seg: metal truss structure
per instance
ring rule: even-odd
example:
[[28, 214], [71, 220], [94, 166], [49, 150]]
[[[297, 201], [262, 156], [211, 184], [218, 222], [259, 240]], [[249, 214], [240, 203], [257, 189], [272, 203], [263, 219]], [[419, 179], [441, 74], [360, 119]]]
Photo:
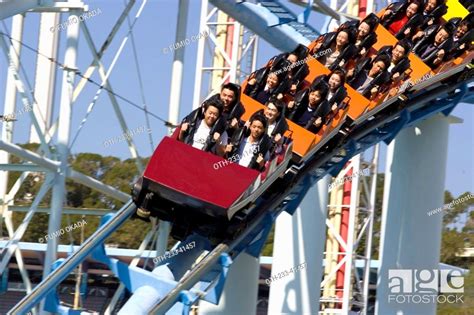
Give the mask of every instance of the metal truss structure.
[[[89, 11], [88, 5], [80, 1], [33, 1], [0, 1], [0, 20], [13, 16], [11, 33], [6, 33], [5, 24], [0, 37], [0, 48], [9, 65], [3, 117], [11, 117], [3, 120], [0, 144], [0, 214], [8, 233], [7, 245], [2, 250], [0, 258], [0, 274], [6, 274], [10, 259], [14, 254], [28, 295], [32, 288], [18, 244], [35, 214], [39, 212], [39, 205], [48, 192], [52, 190], [51, 204], [48, 208], [49, 218], [48, 234], [53, 233], [61, 228], [61, 218], [64, 213], [73, 214], [85, 213], [82, 209], [64, 209], [66, 192], [65, 187], [66, 177], [124, 203], [130, 199], [128, 195], [91, 177], [85, 175], [71, 168], [67, 162], [75, 139], [70, 138], [71, 132], [72, 110], [86, 83], [91, 82], [91, 76], [97, 71], [101, 79], [94, 98], [90, 103], [86, 116], [79, 127], [79, 132], [103, 90], [107, 93], [120, 126], [124, 133], [128, 130], [127, 122], [119, 106], [119, 100], [109, 80], [112, 71], [127, 42], [133, 44], [133, 27], [140, 15], [146, 2], [142, 3], [131, 25], [130, 20], [131, 9], [136, 5], [136, 0], [129, 0], [103, 44], [97, 49], [84, 17]], [[37, 64], [36, 77], [33, 84], [24, 68], [21, 56], [23, 47], [23, 28], [26, 18], [34, 14], [41, 14], [38, 49], [26, 47], [37, 52]], [[12, 143], [15, 127], [15, 113], [28, 114], [32, 121], [32, 135], [30, 141], [40, 143], [38, 151], [34, 152], [22, 148]], [[26, 209], [14, 205], [15, 197], [28, 177], [35, 177], [43, 182], [38, 194], [34, 197], [30, 206]], [[76, 64], [78, 39], [80, 34], [84, 37], [91, 55], [90, 65], [84, 70], [78, 69]], [[58, 33], [49, 30], [57, 26], [61, 16], [65, 17], [68, 25], [66, 32], [66, 45], [63, 64], [59, 62], [58, 54], [59, 48]], [[44, 278], [49, 274], [57, 255], [57, 238], [48, 241], [44, 262]], [[117, 51], [113, 52], [114, 56], [111, 66], [107, 69], [102, 62], [105, 52], [109, 53], [111, 43], [117, 40], [117, 33], [122, 27], [128, 30]], [[128, 136], [127, 141], [131, 157], [136, 159], [137, 173], [141, 173], [144, 167], [132, 138]], [[61, 87], [59, 115], [56, 121], [52, 121], [54, 91]], [[15, 231], [12, 221], [12, 212], [20, 208], [26, 212], [25, 219]], [[8, 191], [9, 171], [21, 171], [21, 175]], [[10, 153], [26, 161], [21, 164], [10, 164]], [[86, 209], [88, 214], [104, 215], [104, 211], [100, 209]], [[62, 80], [55, 80], [56, 67], [61, 69]], [[23, 109], [16, 109], [17, 95], [20, 97]], [[165, 239], [158, 244], [163, 248]], [[68, 23], [75, 19], [77, 23]]]
[[[199, 34], [207, 34], [198, 43], [193, 102], [193, 108], [197, 108], [203, 99], [205, 99], [210, 95], [220, 91], [221, 85], [227, 82], [232, 82], [239, 83], [252, 72], [256, 69], [256, 63], [258, 44], [258, 37], [236, 20], [209, 4], [208, 0], [201, 1], [200, 25]], [[207, 96], [203, 98], [201, 96], [202, 90], [207, 91]], [[205, 65], [205, 60], [210, 61], [210, 65]], [[208, 80], [208, 85], [205, 85], [206, 79]], [[206, 47], [208, 52], [206, 57]]]
[[[328, 232], [325, 255], [325, 276], [321, 284], [321, 303], [324, 314], [347, 314], [352, 307], [356, 307], [362, 310], [363, 314], [367, 314], [367, 310], [369, 294], [369, 282], [373, 226], [377, 181], [377, 173], [379, 150], [379, 143], [374, 148], [373, 157], [370, 163], [362, 162], [359, 154], [351, 159], [334, 180], [331, 185], [332, 189], [326, 222]], [[357, 271], [355, 263], [357, 259], [364, 261], [362, 277]], [[363, 256], [356, 253], [363, 243], [364, 247]]]

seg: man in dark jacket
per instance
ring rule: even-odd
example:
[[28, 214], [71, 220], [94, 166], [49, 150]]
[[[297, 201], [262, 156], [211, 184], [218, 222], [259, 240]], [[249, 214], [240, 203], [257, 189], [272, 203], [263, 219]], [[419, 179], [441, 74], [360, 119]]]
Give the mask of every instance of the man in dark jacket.
[[353, 78], [349, 83], [356, 91], [360, 93], [364, 96], [370, 99], [379, 92], [379, 88], [390, 80], [390, 75], [386, 70], [390, 64], [390, 60], [388, 56], [382, 54], [374, 59], [374, 61], [369, 65], [371, 69], [362, 69], [355, 74]]
[[225, 131], [218, 132], [219, 121], [221, 117], [223, 109], [223, 102], [218, 98], [213, 97], [205, 101], [201, 107], [195, 110], [183, 119], [179, 135], [178, 140], [191, 145], [200, 150], [212, 152], [222, 156], [228, 141], [228, 137]]
[[295, 97], [298, 101], [295, 105], [295, 109], [291, 116], [292, 120], [299, 125], [315, 133], [319, 131], [325, 122], [328, 114], [331, 110], [329, 103], [326, 99], [329, 87], [323, 80], [320, 84], [313, 86], [307, 91], [301, 91], [299, 96]]
[[214, 98], [219, 99], [223, 102], [223, 108], [222, 117], [219, 121], [219, 125], [216, 130], [217, 132], [221, 133], [225, 130], [228, 134], [230, 138], [236, 129], [242, 116], [245, 112], [245, 108], [243, 106], [240, 101], [240, 96], [241, 90], [240, 86], [233, 83], [227, 83], [222, 86], [220, 93], [213, 95], [210, 99]]
[[432, 32], [431, 35], [427, 35], [424, 40], [420, 40], [413, 50], [427, 65], [433, 69], [440, 65], [447, 55], [450, 50], [452, 46], [453, 39], [451, 37], [452, 33], [452, 29], [445, 24], [437, 29], [436, 33]]

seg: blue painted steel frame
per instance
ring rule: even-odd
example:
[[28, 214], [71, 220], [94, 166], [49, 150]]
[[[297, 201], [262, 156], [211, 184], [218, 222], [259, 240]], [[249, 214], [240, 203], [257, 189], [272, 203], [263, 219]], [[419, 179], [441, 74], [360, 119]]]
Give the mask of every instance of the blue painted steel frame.
[[[238, 3], [234, 0], [210, 0], [211, 3], [230, 16], [234, 18], [264, 39], [278, 49], [282, 51], [291, 51], [299, 44], [308, 45], [311, 41], [298, 32], [293, 28], [285, 24], [285, 21], [280, 20], [276, 15], [272, 13], [264, 7], [253, 3], [244, 2]], [[297, 22], [298, 18], [295, 16], [293, 21]], [[308, 26], [310, 28], [316, 33], [320, 33], [315, 30]], [[276, 0], [272, 2], [279, 4]]]
[[[413, 112], [406, 110], [401, 111], [395, 119], [381, 127], [374, 130], [357, 141], [349, 141], [344, 145], [345, 154], [334, 157], [302, 180], [300, 184], [293, 191], [294, 198], [285, 201], [278, 207], [292, 215], [311, 186], [327, 174], [337, 174], [351, 157], [367, 149], [380, 141], [390, 142], [402, 128], [410, 126], [436, 113], [441, 112], [446, 115], [459, 103], [472, 98], [472, 88], [468, 89], [465, 83], [460, 86], [460, 92], [452, 96], [447, 93], [441, 98]], [[118, 260], [106, 256], [103, 242], [96, 246], [93, 254], [94, 258], [108, 265], [126, 287], [132, 292], [144, 285], [151, 286], [164, 295], [176, 286], [177, 282], [165, 279], [143, 269], [126, 265]], [[250, 254], [258, 258], [275, 219], [277, 212], [267, 214], [258, 227], [259, 231], [249, 231], [247, 241], [242, 241], [248, 246], [234, 248], [233, 253], [234, 257], [244, 250]], [[215, 280], [208, 279], [202, 283], [203, 289], [212, 282], [212, 288], [208, 289], [204, 299], [210, 302], [217, 303], [221, 295], [232, 259], [227, 254], [221, 256], [218, 264], [212, 273], [217, 276]], [[184, 314], [188, 314], [191, 306], [203, 295], [201, 290], [192, 289], [181, 292], [177, 301], [182, 303], [180, 311]], [[55, 289], [47, 295], [46, 305], [48, 311], [64, 314], [78, 314], [76, 311], [60, 305]], [[181, 255], [180, 260], [170, 261], [170, 267], [181, 268], [188, 263]], [[101, 224], [105, 224], [111, 217], [106, 215]], [[62, 261], [58, 260], [53, 268], [60, 265]], [[204, 244], [204, 248], [210, 244]]]
[[[177, 285], [177, 281], [167, 279], [147, 270], [137, 267], [130, 266], [116, 259], [106, 255], [104, 242], [97, 244], [93, 251], [92, 256], [96, 260], [107, 265], [111, 271], [115, 274], [129, 291], [133, 293], [138, 289], [144, 286], [153, 287], [162, 297], [168, 293]], [[207, 293], [204, 298], [206, 301], [217, 304], [223, 290], [225, 282], [232, 260], [227, 253], [221, 256], [212, 272], [217, 274], [217, 281], [210, 280], [201, 284], [206, 289]], [[56, 290], [52, 290], [46, 297], [45, 310], [53, 313], [64, 314], [80, 314], [80, 311], [61, 305]], [[192, 305], [201, 297], [204, 290], [194, 290], [181, 292], [178, 301], [182, 303], [173, 311], [179, 310], [181, 314], [188, 314]], [[170, 258], [166, 265], [169, 265], [169, 269], [179, 271], [179, 273], [184, 273], [183, 266], [190, 266], [194, 260], [192, 259], [195, 255], [190, 256], [192, 261], [190, 262], [186, 255], [180, 254], [179, 260]], [[113, 214], [107, 214], [101, 220], [101, 226], [104, 226], [113, 216]], [[203, 239], [197, 236], [192, 236], [183, 243], [194, 241], [203, 241]], [[57, 269], [64, 261], [64, 259], [58, 259], [53, 266], [53, 270]], [[198, 244], [198, 247], [210, 249], [210, 244]], [[211, 284], [211, 288], [206, 288]]]

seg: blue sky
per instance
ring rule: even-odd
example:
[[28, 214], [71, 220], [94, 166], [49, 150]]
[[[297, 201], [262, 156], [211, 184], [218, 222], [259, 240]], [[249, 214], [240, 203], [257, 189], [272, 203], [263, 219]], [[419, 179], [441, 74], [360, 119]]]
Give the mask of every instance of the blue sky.
[[[149, 110], [159, 116], [167, 119], [170, 92], [173, 53], [164, 53], [163, 49], [174, 43], [178, 8], [178, 0], [156, 0], [148, 2], [143, 13], [133, 30], [143, 80], [146, 99]], [[451, 114], [463, 119], [465, 123], [454, 125], [450, 128], [446, 188], [456, 195], [466, 191], [474, 191], [474, 140], [474, 115], [473, 104], [460, 104]], [[125, 140], [111, 145], [104, 145], [105, 141], [119, 137], [122, 133], [107, 94], [103, 92], [72, 149], [73, 153], [90, 152], [126, 158], [130, 156]], [[116, 93], [140, 105], [142, 104], [131, 42], [129, 39], [112, 73], [110, 81]], [[101, 13], [86, 22], [92, 34], [96, 47], [100, 47], [124, 7], [124, 1], [102, 0], [104, 1], [87, 1], [91, 10], [100, 8]], [[185, 58], [180, 114], [181, 118], [191, 109], [193, 92], [197, 42], [192, 42], [185, 48]], [[74, 106], [70, 139], [73, 139], [91, 101], [97, 89], [96, 85], [88, 84]], [[124, 102], [119, 100], [122, 111], [127, 120], [129, 130], [133, 130], [145, 128], [145, 117], [143, 112]], [[191, 0], [188, 16], [187, 39], [199, 33], [200, 1]], [[35, 13], [27, 14], [24, 42], [37, 48], [37, 27], [39, 20], [39, 15]], [[21, 115], [16, 125], [15, 143], [23, 143], [27, 141], [30, 121], [28, 114]], [[128, 27], [122, 27], [102, 60], [107, 69], [122, 40], [128, 31]], [[136, 132], [133, 137], [141, 156], [149, 156], [152, 152], [148, 139], [148, 132]], [[79, 46], [78, 68], [83, 72], [92, 60], [92, 56], [82, 36]], [[35, 54], [23, 48], [23, 62], [29, 81], [34, 83], [35, 71]], [[3, 113], [7, 63], [3, 53], [0, 58], [0, 112]], [[278, 51], [260, 39], [257, 65], [261, 66]], [[155, 147], [168, 130], [161, 122], [151, 117], [151, 131]], [[63, 61], [66, 30], [60, 32], [61, 49], [58, 60]], [[309, 22], [316, 28], [320, 27], [322, 17], [312, 14]], [[57, 117], [58, 111], [60, 84], [57, 84], [54, 116]], [[138, 1], [130, 16], [132, 21], [142, 1]], [[294, 12], [300, 13], [302, 8], [286, 3]], [[381, 170], [384, 171], [385, 147], [382, 151]], [[92, 78], [97, 82], [102, 82], [96, 73]], [[57, 80], [62, 80], [62, 73], [58, 70]], [[8, 29], [12, 26], [9, 18], [6, 22]], [[18, 101], [17, 110], [22, 107]]]

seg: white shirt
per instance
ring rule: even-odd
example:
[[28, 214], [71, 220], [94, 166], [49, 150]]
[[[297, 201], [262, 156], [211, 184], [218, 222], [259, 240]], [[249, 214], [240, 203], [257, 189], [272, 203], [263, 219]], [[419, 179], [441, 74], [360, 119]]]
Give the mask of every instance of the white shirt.
[[391, 70], [397, 65], [395, 63], [391, 62], [389, 68], [386, 70], [389, 72], [393, 71]]
[[359, 88], [358, 87], [356, 91], [360, 93], [363, 93], [364, 91], [369, 85], [373, 80], [374, 79], [368, 76], [367, 77], [362, 85]]
[[[199, 126], [195, 133], [194, 133], [192, 146], [200, 150], [202, 150], [203, 149], [207, 139], [211, 130], [211, 128], [202, 120], [198, 122]], [[219, 140], [219, 145], [227, 145], [228, 139], [227, 133], [223, 132]]]
[[332, 100], [331, 99], [334, 95], [334, 93], [330, 91], [328, 91], [327, 98], [328, 101]]
[[272, 137], [272, 133], [276, 126], [276, 121], [274, 122], [268, 126], [267, 131], [268, 136]]
[[[241, 143], [238, 150], [237, 157], [239, 160], [239, 165], [243, 166], [248, 167], [255, 153], [259, 151], [259, 146], [258, 142], [252, 143], [249, 142], [249, 137], [246, 137]], [[268, 161], [270, 157], [269, 152], [265, 152], [264, 160]]]
[[326, 58], [325, 66], [328, 67], [332, 65], [336, 60], [339, 57], [340, 53], [339, 51], [335, 51], [327, 57]]
[[267, 83], [264, 88], [264, 91], [268, 93], [272, 93], [274, 88], [270, 89]]
[[238, 151], [239, 165], [243, 166], [248, 167], [254, 155], [254, 153], [258, 151], [258, 142], [252, 143], [249, 142], [249, 137], [246, 137], [241, 143]]

